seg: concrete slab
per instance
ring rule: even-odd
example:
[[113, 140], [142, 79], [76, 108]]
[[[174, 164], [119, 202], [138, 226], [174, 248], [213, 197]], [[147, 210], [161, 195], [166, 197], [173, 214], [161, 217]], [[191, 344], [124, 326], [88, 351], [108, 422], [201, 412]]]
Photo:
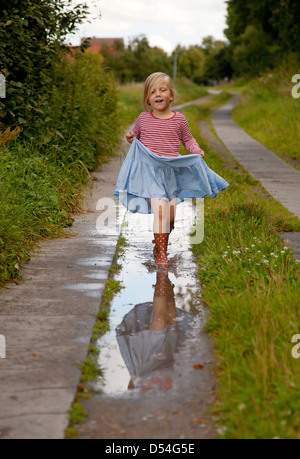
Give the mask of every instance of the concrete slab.
[[[77, 427], [79, 439], [196, 439], [219, 438], [208, 406], [215, 401], [215, 382], [213, 344], [205, 329], [209, 310], [201, 303], [201, 288], [198, 277], [198, 267], [190, 250], [191, 240], [189, 235], [195, 218], [202, 210], [188, 201], [178, 205], [175, 228], [170, 237], [168, 252], [170, 265], [168, 270], [157, 270], [152, 253], [153, 249], [153, 216], [126, 213], [122, 234], [128, 243], [125, 252], [120, 258], [122, 269], [117, 278], [124, 287], [113, 299], [109, 318], [110, 330], [96, 342], [100, 352], [99, 365], [102, 369], [102, 374], [94, 385], [100, 392], [94, 395], [92, 399], [83, 402], [88, 416], [88, 421]], [[167, 320], [161, 330], [150, 330], [147, 318], [156, 311], [160, 311], [160, 321]], [[159, 344], [162, 332], [164, 337], [164, 346]]]
[[67, 230], [68, 237], [41, 243], [39, 249], [29, 262], [22, 267], [21, 274], [23, 281], [16, 283], [10, 283], [0, 291], [0, 334], [5, 337], [6, 351], [6, 359], [0, 359], [0, 438], [35, 439], [62, 439], [68, 423], [68, 411], [71, 407], [81, 375], [79, 365], [86, 357], [95, 321], [95, 314], [99, 311], [101, 296], [115, 252], [123, 213], [113, 195], [116, 181], [123, 158], [123, 150], [129, 147], [123, 142], [114, 161], [103, 165], [93, 172], [93, 189], [87, 192], [83, 204], [86, 213], [74, 215], [74, 224], [71, 230]]
[[212, 122], [218, 136], [229, 150], [243, 167], [256, 179], [260, 181], [264, 188], [277, 200], [293, 214], [300, 218], [300, 171], [295, 169], [250, 136], [232, 119], [231, 112], [241, 95], [237, 93], [230, 101], [212, 113]]

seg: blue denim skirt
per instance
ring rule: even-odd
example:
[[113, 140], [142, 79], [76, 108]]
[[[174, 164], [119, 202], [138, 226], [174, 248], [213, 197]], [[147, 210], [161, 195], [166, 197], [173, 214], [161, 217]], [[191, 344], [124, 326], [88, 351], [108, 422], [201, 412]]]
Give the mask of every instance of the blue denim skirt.
[[160, 199], [169, 201], [176, 197], [178, 203], [191, 198], [201, 199], [207, 196], [215, 198], [219, 192], [230, 186], [225, 180], [209, 168], [203, 158], [198, 154], [191, 154], [184, 156], [173, 157], [159, 156], [152, 152], [134, 137], [131, 147], [121, 167], [118, 178], [115, 190], [115, 196], [127, 209], [134, 213], [138, 212], [146, 214], [152, 213], [152, 209], [148, 199]]

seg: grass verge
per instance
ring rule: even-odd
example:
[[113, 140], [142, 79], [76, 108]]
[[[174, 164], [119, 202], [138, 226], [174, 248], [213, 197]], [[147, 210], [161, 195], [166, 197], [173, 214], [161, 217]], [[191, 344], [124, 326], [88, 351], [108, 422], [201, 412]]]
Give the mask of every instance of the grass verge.
[[69, 425], [65, 433], [65, 439], [74, 439], [78, 438], [78, 432], [75, 426], [86, 422], [87, 418], [86, 412], [83, 404], [83, 400], [92, 398], [94, 391], [93, 384], [102, 376], [102, 370], [98, 363], [98, 359], [100, 351], [97, 345], [97, 340], [109, 330], [109, 316], [111, 304], [113, 297], [123, 288], [120, 282], [114, 279], [114, 276], [119, 273], [122, 267], [117, 261], [124, 252], [127, 244], [125, 238], [120, 235], [113, 261], [109, 272], [109, 276], [102, 294], [101, 304], [93, 330], [92, 336], [88, 351], [88, 355], [84, 362], [80, 365], [81, 373], [80, 381], [77, 388], [76, 396], [69, 414]]
[[291, 62], [261, 76], [248, 81], [242, 80], [237, 81], [234, 85], [229, 85], [221, 86], [221, 89], [241, 92], [242, 96], [232, 113], [234, 119], [247, 133], [260, 142], [298, 170], [300, 170], [300, 153], [299, 149], [300, 137], [300, 98], [292, 98], [292, 89], [295, 84], [291, 81], [293, 75], [298, 73], [299, 63]]
[[228, 181], [230, 186], [215, 199], [205, 198], [205, 238], [201, 244], [192, 246], [199, 268], [203, 302], [209, 306], [210, 317], [207, 327], [216, 344], [218, 397], [213, 407], [213, 412], [218, 417], [221, 438], [240, 438], [263, 439], [269, 438], [300, 439], [300, 396], [299, 392], [300, 370], [299, 361], [292, 357], [292, 337], [299, 332], [300, 305], [299, 294], [300, 287], [299, 276], [300, 271], [291, 251], [278, 236], [283, 232], [300, 231], [300, 221], [268, 195], [259, 184], [247, 174], [227, 169], [219, 156], [207, 147], [204, 140], [198, 135], [197, 121], [208, 114], [200, 107], [189, 107], [185, 112], [193, 133], [206, 152], [206, 161], [209, 166]]
[[22, 132], [20, 127], [14, 130], [6, 129], [0, 124], [0, 188], [0, 288], [9, 280], [20, 280], [19, 272], [22, 263], [28, 261], [39, 241], [51, 238], [65, 236], [64, 228], [68, 228], [73, 224], [72, 214], [79, 210], [82, 195], [85, 188], [91, 183], [89, 171], [106, 161], [108, 156], [112, 156], [119, 141], [120, 133], [117, 112], [117, 96], [114, 80], [101, 69], [101, 56], [86, 53], [73, 61], [61, 60], [55, 68], [52, 87], [47, 105], [41, 110], [39, 117], [26, 123]]

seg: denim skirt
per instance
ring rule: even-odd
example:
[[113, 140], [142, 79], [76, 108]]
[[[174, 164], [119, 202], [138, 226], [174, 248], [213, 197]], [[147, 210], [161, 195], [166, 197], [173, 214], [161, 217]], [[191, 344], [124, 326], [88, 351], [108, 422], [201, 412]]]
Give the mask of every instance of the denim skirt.
[[224, 179], [209, 168], [203, 158], [198, 154], [191, 154], [184, 156], [173, 157], [159, 156], [151, 151], [138, 140], [134, 137], [131, 147], [121, 167], [117, 181], [115, 192], [116, 198], [129, 210], [134, 213], [138, 212], [146, 214], [152, 213], [152, 209], [148, 199], [160, 199], [170, 201], [177, 196], [177, 204], [191, 198], [201, 199], [207, 196], [215, 198], [219, 192], [230, 186]]

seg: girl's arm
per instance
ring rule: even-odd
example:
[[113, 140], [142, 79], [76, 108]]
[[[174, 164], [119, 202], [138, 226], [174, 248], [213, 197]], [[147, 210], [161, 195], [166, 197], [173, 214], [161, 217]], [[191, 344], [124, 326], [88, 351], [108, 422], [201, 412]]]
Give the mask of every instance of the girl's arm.
[[188, 151], [192, 154], [200, 154], [204, 158], [205, 154], [203, 150], [201, 149], [199, 145], [195, 139], [192, 135], [189, 128], [188, 123], [185, 117], [184, 117], [181, 128], [182, 142], [187, 151]]
[[141, 126], [140, 123], [140, 118], [139, 116], [132, 131], [128, 132], [126, 135], [126, 140], [131, 144], [133, 141], [133, 137], [135, 136], [138, 140], [140, 137]]
[[130, 145], [133, 141], [134, 136], [134, 132], [132, 131], [128, 132], [126, 135], [126, 139], [128, 143], [129, 141]]

